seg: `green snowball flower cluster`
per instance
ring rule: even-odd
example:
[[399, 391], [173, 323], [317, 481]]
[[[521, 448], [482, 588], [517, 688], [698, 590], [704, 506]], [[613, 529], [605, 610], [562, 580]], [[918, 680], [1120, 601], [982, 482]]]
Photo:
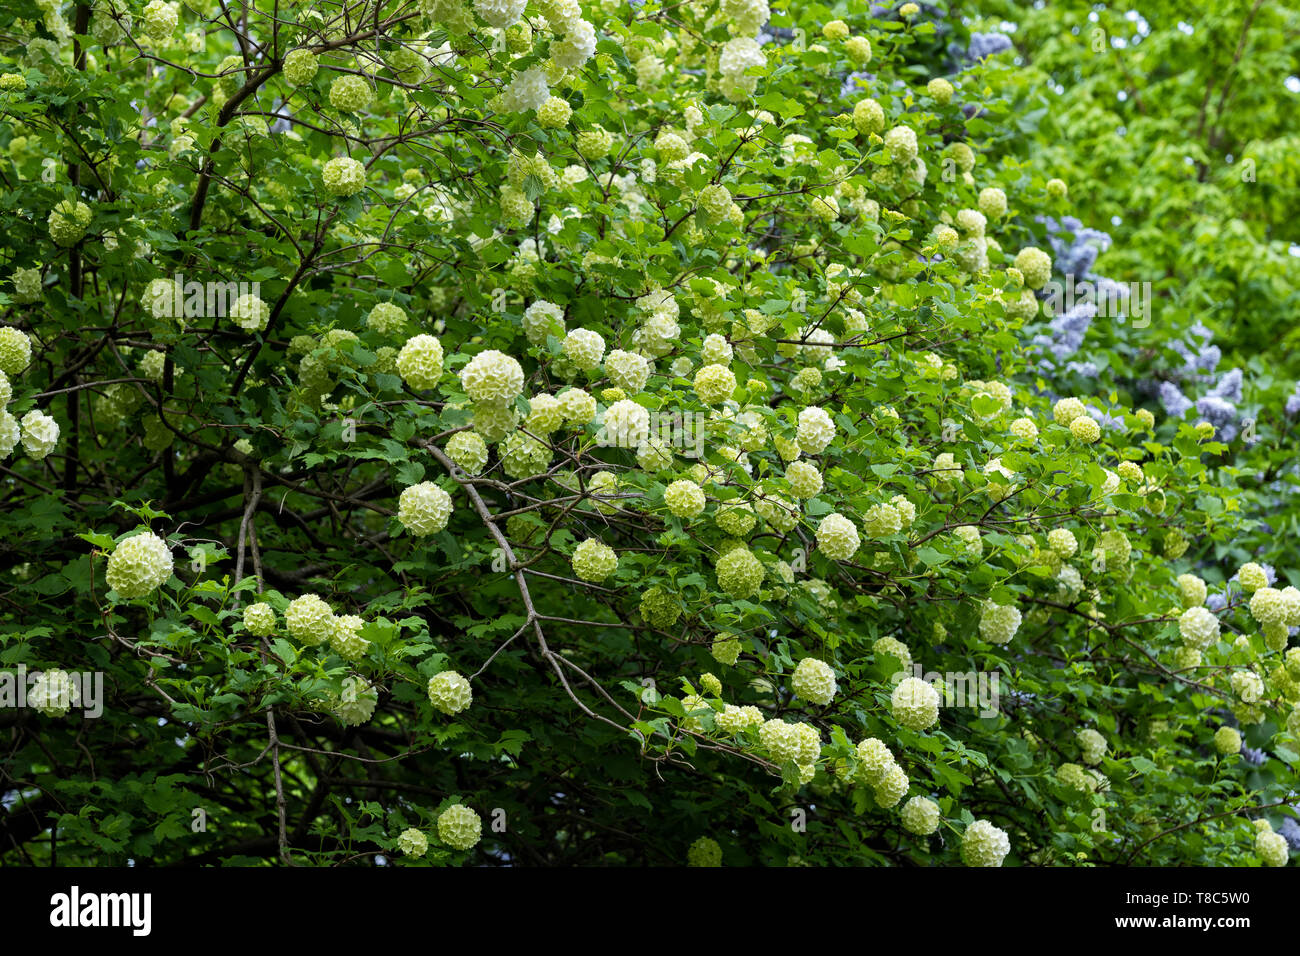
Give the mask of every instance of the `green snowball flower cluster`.
[[930, 683], [915, 677], [907, 677], [898, 683], [891, 696], [891, 705], [893, 716], [902, 726], [915, 731], [925, 731], [938, 722], [939, 712], [939, 694]]
[[463, 851], [471, 849], [480, 841], [482, 828], [481, 819], [475, 811], [461, 804], [453, 804], [440, 814], [437, 821], [439, 839], [452, 848]]
[[322, 182], [326, 191], [332, 195], [340, 197], [349, 197], [361, 191], [365, 187], [366, 173], [363, 163], [348, 157], [337, 157], [327, 161], [322, 169]]
[[791, 677], [791, 687], [796, 697], [818, 706], [829, 705], [838, 691], [834, 672], [828, 664], [814, 658], [805, 658], [800, 660]]
[[173, 557], [165, 541], [151, 531], [142, 531], [118, 543], [109, 558], [106, 575], [108, 585], [124, 598], [131, 599], [144, 597], [165, 583], [171, 576], [173, 569]]
[[251, 634], [258, 637], [268, 637], [275, 633], [277, 621], [274, 609], [268, 604], [263, 601], [246, 606], [243, 612], [243, 623]]
[[617, 555], [611, 548], [594, 538], [589, 538], [577, 545], [571, 560], [572, 569], [580, 580], [597, 583], [604, 580], [614, 573], [618, 565]]
[[65, 248], [73, 246], [83, 238], [87, 231], [93, 216], [92, 210], [85, 203], [63, 200], [54, 207], [48, 218], [48, 226], [51, 239], [56, 245]]
[[462, 712], [471, 705], [473, 697], [469, 681], [462, 675], [457, 672], [448, 670], [439, 673], [430, 678], [427, 687], [427, 694], [432, 705], [444, 714], [452, 715]]

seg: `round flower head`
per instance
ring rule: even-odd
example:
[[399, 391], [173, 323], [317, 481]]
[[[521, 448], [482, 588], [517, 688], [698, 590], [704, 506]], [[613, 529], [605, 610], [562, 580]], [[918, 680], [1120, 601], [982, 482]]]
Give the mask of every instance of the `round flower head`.
[[761, 726], [763, 722], [762, 714], [757, 707], [726, 704], [723, 711], [715, 714], [714, 718], [717, 729], [723, 733], [732, 735], [741, 733], [748, 728]]
[[250, 294], [246, 294], [238, 297], [230, 308], [229, 316], [236, 325], [248, 331], [257, 332], [265, 329], [270, 315], [270, 307], [260, 297]]
[[461, 804], [453, 804], [441, 813], [437, 821], [439, 840], [457, 850], [469, 850], [478, 843], [481, 837], [481, 819], [475, 811]]
[[1016, 257], [1015, 266], [1023, 276], [1026, 287], [1030, 289], [1040, 289], [1047, 283], [1051, 276], [1052, 262], [1051, 257], [1040, 249], [1031, 246], [1021, 250]]
[[711, 654], [716, 661], [730, 666], [734, 666], [739, 657], [742, 649], [740, 641], [734, 638], [716, 638], [711, 645]]
[[1007, 834], [986, 820], [975, 820], [966, 830], [962, 838], [961, 855], [964, 864], [973, 867], [999, 867], [1011, 848]]
[[1260, 831], [1256, 837], [1256, 850], [1262, 862], [1267, 866], [1281, 867], [1287, 865], [1289, 858], [1289, 845], [1284, 835], [1270, 831]]
[[809, 499], [814, 497], [822, 491], [823, 485], [823, 478], [815, 464], [807, 461], [795, 461], [787, 466], [785, 475], [793, 494], [799, 499]]
[[1182, 603], [1185, 609], [1204, 605], [1208, 593], [1206, 583], [1196, 575], [1190, 574], [1180, 574], [1176, 581], [1180, 591]]
[[577, 545], [571, 560], [573, 570], [579, 579], [591, 582], [599, 582], [605, 580], [617, 569], [618, 561], [617, 555], [611, 548], [594, 538], [589, 538]]
[[352, 196], [364, 188], [366, 175], [365, 167], [359, 161], [346, 157], [337, 157], [326, 162], [322, 170], [322, 180], [325, 190], [332, 195], [342, 197]]
[[307, 49], [296, 49], [289, 52], [283, 63], [283, 74], [287, 82], [294, 86], [303, 86], [311, 82], [318, 71], [319, 63], [317, 56], [311, 51]]
[[707, 405], [714, 405], [731, 398], [737, 386], [735, 375], [728, 367], [717, 364], [703, 366], [696, 374], [693, 382], [695, 391], [701, 402]]
[[396, 360], [399, 373], [408, 386], [417, 390], [436, 388], [443, 372], [444, 352], [438, 339], [430, 334], [419, 334], [407, 340], [399, 352]]
[[329, 90], [330, 105], [343, 112], [359, 112], [367, 108], [373, 100], [373, 92], [369, 84], [363, 77], [353, 74], [343, 74], [334, 79]]
[[1263, 698], [1265, 691], [1263, 680], [1253, 671], [1239, 670], [1232, 673], [1230, 680], [1231, 687], [1243, 703], [1249, 704], [1258, 702]]
[[856, 527], [851, 520], [837, 513], [831, 513], [823, 518], [818, 526], [816, 537], [818, 549], [833, 561], [848, 561], [857, 553], [860, 546], [860, 538]]
[[421, 537], [440, 532], [446, 527], [453, 508], [451, 496], [436, 484], [427, 481], [405, 488], [399, 496], [397, 519], [410, 534]]
[[709, 837], [700, 837], [692, 843], [687, 852], [687, 866], [692, 867], [720, 867], [722, 862], [722, 852], [718, 843]]
[[894, 763], [872, 787], [874, 800], [880, 808], [890, 808], [896, 805], [907, 793], [910, 786], [909, 778], [900, 766]]
[[1071, 433], [1076, 439], [1086, 444], [1094, 443], [1100, 439], [1100, 428], [1097, 422], [1086, 414], [1073, 419], [1069, 425]]
[[525, 429], [535, 435], [542, 436], [549, 435], [561, 428], [564, 423], [564, 411], [558, 399], [547, 393], [541, 393], [529, 398], [529, 412], [524, 424]]
[[788, 723], [780, 718], [765, 720], [759, 729], [759, 745], [775, 763], [781, 764], [789, 760], [798, 763], [802, 748], [802, 739], [798, 724]]
[[49, 215], [47, 222], [51, 239], [56, 245], [65, 248], [73, 246], [83, 238], [93, 217], [92, 209], [84, 203], [64, 200], [55, 206]]
[[165, 541], [153, 532], [145, 531], [129, 537], [118, 543], [109, 558], [106, 574], [107, 584], [121, 596], [128, 599], [144, 597], [165, 583], [171, 576], [173, 569], [173, 558]]
[[356, 615], [344, 615], [331, 618], [329, 625], [329, 645], [340, 657], [350, 661], [358, 661], [364, 656], [369, 646], [369, 642], [360, 636], [360, 631], [365, 624], [364, 620]]
[[868, 537], [875, 539], [885, 538], [899, 533], [903, 527], [903, 514], [894, 504], [878, 503], [868, 508], [863, 515], [863, 528]]
[[572, 116], [572, 108], [568, 102], [561, 97], [551, 96], [537, 109], [537, 117], [539, 125], [547, 129], [559, 129], [567, 126]]
[[685, 480], [679, 480], [671, 483], [664, 492], [664, 501], [670, 512], [679, 518], [688, 518], [698, 516], [705, 508], [705, 497], [703, 491], [693, 481]]
[[44, 715], [51, 717], [63, 717], [81, 699], [76, 685], [65, 670], [51, 670], [38, 673], [27, 694], [27, 704]]
[[55, 448], [60, 434], [60, 428], [53, 418], [37, 410], [31, 410], [21, 418], [21, 438], [24, 449], [32, 459], [41, 460], [48, 456]]
[[1070, 530], [1062, 528], [1057, 528], [1049, 532], [1047, 536], [1048, 547], [1062, 558], [1068, 558], [1074, 555], [1078, 549], [1078, 540]]
[[1022, 621], [1021, 612], [1014, 605], [1002, 605], [989, 601], [984, 604], [979, 623], [980, 636], [986, 641], [992, 644], [1005, 645], [1013, 639]]
[[1048, 181], [1046, 185], [1046, 190], [1049, 196], [1053, 198], [1064, 198], [1067, 194], [1068, 188], [1065, 182], [1058, 178], [1053, 178]]
[[[606, 410], [602, 423], [603, 443], [617, 448], [637, 448], [648, 439], [650, 427], [650, 415], [646, 408], [628, 399], [617, 401]], [[564, 400], [563, 393], [560, 400]]]
[[702, 344], [700, 356], [702, 363], [706, 365], [714, 364], [723, 365], [729, 365], [733, 359], [734, 353], [731, 345], [722, 335], [714, 333], [706, 336]]
[[472, 704], [472, 691], [469, 681], [462, 675], [454, 671], [442, 671], [430, 679], [427, 686], [427, 691], [431, 704], [438, 710], [447, 715], [453, 715], [466, 709]]
[[407, 319], [407, 314], [402, 308], [391, 302], [378, 302], [369, 312], [366, 319], [367, 327], [381, 335], [390, 336], [398, 334], [405, 326]]
[[[583, 390], [574, 388], [566, 390], [557, 397], [566, 422], [572, 426], [584, 426], [593, 420], [597, 413], [597, 402], [590, 394]], [[647, 414], [647, 429], [648, 427], [648, 412]]]
[[1084, 762], [1093, 765], [1100, 763], [1108, 749], [1108, 745], [1104, 737], [1096, 730], [1090, 728], [1080, 729], [1075, 737], [1081, 749]]
[[988, 187], [981, 190], [978, 200], [978, 204], [981, 212], [990, 219], [999, 219], [1007, 212], [1007, 198], [1005, 193], [1002, 189], [995, 187]]
[[825, 662], [812, 658], [804, 658], [798, 663], [791, 677], [791, 687], [796, 697], [816, 705], [825, 706], [831, 702], [837, 691], [837, 686], [834, 671]]
[[916, 796], [908, 800], [902, 808], [900, 816], [903, 827], [912, 833], [922, 836], [927, 836], [934, 833], [938, 828], [940, 817], [940, 808], [936, 803], [924, 797]]
[[868, 98], [860, 101], [855, 105], [853, 113], [853, 123], [856, 130], [862, 135], [878, 134], [883, 130], [885, 122], [884, 110], [876, 100]]
[[20, 303], [31, 303], [38, 302], [42, 299], [43, 291], [43, 282], [39, 268], [16, 268], [12, 277], [14, 288], [14, 299]]
[[1031, 419], [1022, 417], [1013, 421], [1009, 427], [1009, 431], [1017, 438], [1021, 441], [1027, 444], [1034, 442], [1038, 436], [1038, 430], [1035, 424]]
[[745, 547], [736, 547], [718, 560], [715, 570], [719, 589], [733, 598], [742, 600], [750, 598], [757, 594], [764, 576], [763, 564]]
[[398, 849], [406, 856], [418, 858], [427, 853], [428, 843], [426, 836], [416, 828], [408, 828], [399, 835], [397, 842]]
[[828, 413], [818, 406], [810, 406], [801, 410], [798, 417], [797, 441], [801, 450], [807, 454], [820, 454], [827, 448], [836, 435], [836, 428]]
[[143, 19], [144, 31], [150, 39], [161, 42], [169, 38], [175, 30], [179, 22], [179, 12], [176, 4], [159, 0], [151, 0], [143, 9]]
[[243, 612], [243, 622], [248, 631], [255, 636], [264, 637], [270, 636], [275, 633], [276, 625], [276, 616], [273, 608], [265, 602], [259, 602], [247, 606]]
[[906, 126], [895, 126], [884, 135], [884, 143], [890, 155], [891, 161], [896, 165], [909, 165], [917, 158], [918, 146], [916, 135], [912, 129]]
[[564, 355], [581, 371], [593, 371], [599, 367], [605, 350], [605, 340], [596, 332], [583, 328], [569, 331], [563, 343]]
[[1242, 747], [1242, 739], [1239, 732], [1232, 727], [1224, 726], [1218, 729], [1214, 735], [1213, 740], [1214, 746], [1217, 752], [1223, 755], [1227, 755], [1239, 753]]
[[364, 678], [356, 676], [349, 676], [342, 681], [341, 694], [336, 698], [332, 697], [330, 710], [345, 724], [351, 726], [358, 726], [369, 721], [373, 715], [378, 701], [378, 691]]
[[649, 377], [651, 366], [649, 360], [641, 355], [621, 350], [612, 350], [605, 359], [604, 366], [605, 372], [613, 385], [623, 389], [629, 394], [636, 394], [643, 390]]
[[315, 594], [309, 594], [298, 597], [287, 606], [285, 613], [285, 623], [290, 636], [308, 646], [313, 646], [328, 642], [331, 633], [333, 613], [328, 604]]
[[563, 338], [565, 334], [563, 311], [560, 307], [546, 300], [537, 300], [528, 306], [523, 315], [522, 322], [526, 337], [530, 343], [537, 345], [545, 344], [548, 336]]
[[523, 392], [524, 376], [521, 366], [515, 359], [497, 350], [486, 350], [474, 356], [459, 373], [462, 386], [474, 403], [490, 403], [509, 404]]
[[513, 405], [490, 403], [478, 403], [473, 406], [472, 428], [486, 443], [496, 443], [502, 441], [515, 430], [519, 422], [519, 414]]
[[1220, 620], [1205, 607], [1197, 606], [1185, 610], [1179, 619], [1179, 629], [1182, 639], [1189, 646], [1202, 651], [1218, 641], [1220, 630]]
[[1253, 592], [1268, 585], [1267, 575], [1262, 566], [1252, 561], [1241, 566], [1237, 574], [1237, 580], [1246, 592]]
[[916, 677], [907, 677], [898, 683], [891, 697], [891, 705], [894, 718], [903, 726], [916, 731], [924, 731], [938, 722], [939, 696], [937, 691], [927, 682]]
[[874, 737], [865, 739], [855, 747], [855, 756], [858, 762], [858, 773], [868, 785], [875, 786], [879, 784], [896, 764], [894, 756], [883, 742]]
[[927, 85], [927, 91], [931, 97], [941, 104], [946, 104], [950, 102], [954, 93], [954, 89], [951, 83], [945, 79], [941, 78], [934, 78], [929, 81]]
[[1058, 423], [1068, 426], [1076, 419], [1086, 414], [1086, 410], [1081, 401], [1073, 397], [1067, 397], [1056, 402], [1053, 409], [1054, 420]]

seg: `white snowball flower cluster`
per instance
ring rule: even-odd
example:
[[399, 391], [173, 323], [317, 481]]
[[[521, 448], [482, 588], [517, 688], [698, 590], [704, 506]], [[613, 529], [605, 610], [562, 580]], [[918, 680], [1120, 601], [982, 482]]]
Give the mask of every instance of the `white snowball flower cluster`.
[[31, 458], [38, 460], [44, 459], [55, 449], [60, 435], [60, 429], [55, 419], [37, 410], [31, 410], [21, 418], [21, 438], [24, 449]]
[[785, 476], [794, 495], [801, 499], [810, 499], [819, 494], [823, 488], [823, 478], [821, 473], [812, 462], [798, 460], [791, 463], [786, 469]]
[[440, 532], [446, 527], [453, 508], [452, 500], [449, 494], [433, 482], [426, 481], [404, 488], [399, 497], [397, 519], [410, 534], [421, 537]]
[[373, 715], [378, 702], [378, 691], [365, 678], [353, 675], [343, 679], [340, 696], [332, 700], [332, 712], [345, 724], [351, 726], [359, 726], [369, 721]]
[[810, 406], [801, 410], [798, 416], [798, 426], [796, 439], [802, 451], [807, 454], [821, 454], [834, 438], [836, 433], [836, 428], [828, 413], [818, 406]]
[[[628, 399], [618, 400], [606, 410], [601, 427], [602, 434], [601, 440], [604, 445], [621, 448], [637, 448], [648, 439], [650, 428], [650, 415], [646, 408]], [[568, 393], [560, 395], [562, 402]]]
[[1289, 845], [1285, 837], [1269, 829], [1258, 833], [1256, 837], [1256, 851], [1263, 863], [1267, 866], [1281, 867], [1286, 866], [1289, 860]]
[[27, 704], [44, 715], [51, 717], [63, 717], [80, 700], [80, 695], [75, 684], [68, 673], [62, 670], [41, 671], [32, 683], [27, 693]]
[[818, 526], [816, 534], [818, 549], [833, 561], [848, 561], [857, 553], [860, 546], [860, 538], [857, 528], [849, 518], [837, 513], [831, 513], [823, 518]]
[[165, 583], [173, 572], [173, 559], [170, 549], [162, 538], [150, 531], [144, 531], [119, 542], [110, 556], [106, 572], [106, 580], [110, 587], [123, 597], [128, 599], [144, 597]]
[[581, 371], [593, 371], [600, 366], [605, 348], [605, 342], [602, 336], [590, 329], [578, 328], [568, 332], [563, 343], [564, 355]]
[[1230, 679], [1230, 683], [1234, 693], [1238, 696], [1243, 703], [1250, 704], [1260, 701], [1265, 693], [1265, 688], [1262, 680], [1258, 674], [1248, 670], [1239, 670], [1233, 672]]
[[266, 637], [274, 634], [276, 627], [276, 618], [274, 610], [270, 605], [264, 602], [259, 602], [246, 606], [243, 612], [243, 624], [253, 636]]
[[800, 766], [814, 765], [820, 754], [821, 744], [818, 729], [804, 722], [788, 723], [780, 718], [765, 720], [759, 730], [759, 745], [777, 764], [789, 760]]
[[1202, 651], [1218, 641], [1220, 630], [1220, 621], [1208, 608], [1196, 606], [1185, 610], [1179, 619], [1179, 629], [1182, 640], [1189, 646]]
[[523, 313], [522, 322], [526, 337], [531, 344], [540, 345], [545, 343], [548, 336], [563, 337], [565, 333], [563, 311], [557, 304], [544, 300], [536, 300], [528, 306]]
[[1004, 645], [1010, 642], [1018, 631], [1022, 618], [1020, 611], [1014, 605], [1001, 605], [989, 600], [983, 606], [979, 623], [980, 636], [990, 644]]
[[828, 664], [814, 658], [805, 658], [800, 660], [791, 677], [791, 687], [796, 697], [819, 706], [829, 705], [838, 690], [834, 672]]
[[727, 366], [717, 364], [703, 366], [696, 374], [693, 381], [694, 389], [701, 402], [707, 405], [715, 405], [731, 399], [737, 386], [735, 375]]
[[511, 403], [522, 393], [524, 378], [522, 367], [515, 359], [497, 350], [490, 349], [476, 354], [459, 373], [462, 386], [473, 402], [502, 405]]
[[863, 514], [863, 528], [868, 537], [875, 539], [882, 539], [899, 533], [903, 527], [903, 514], [898, 507], [890, 503], [878, 503], [869, 507]]
[[524, 112], [541, 108], [550, 97], [550, 89], [544, 69], [540, 67], [532, 67], [515, 73], [502, 96], [502, 104], [505, 110], [511, 112]]
[[515, 24], [523, 17], [527, 4], [527, 0], [474, 0], [474, 9], [490, 26], [503, 30]]
[[469, 681], [462, 675], [457, 672], [448, 670], [441, 672], [430, 678], [427, 687], [428, 696], [432, 705], [444, 714], [453, 715], [467, 709], [472, 704], [472, 691]]
[[751, 68], [765, 68], [768, 60], [757, 40], [751, 37], [738, 37], [730, 40], [724, 45], [719, 57], [718, 66], [720, 76], [719, 87], [725, 97], [734, 102], [753, 94], [757, 86], [757, 77], [745, 75]]
[[315, 594], [305, 594], [291, 601], [285, 611], [285, 625], [291, 637], [307, 646], [315, 646], [327, 642], [330, 638], [332, 627], [333, 611], [325, 601]]
[[270, 306], [258, 296], [251, 294], [245, 294], [238, 297], [229, 309], [229, 316], [235, 324], [247, 331], [258, 332], [265, 329], [270, 315]]
[[442, 343], [436, 338], [427, 334], [420, 334], [407, 339], [396, 359], [398, 374], [413, 389], [433, 389], [442, 377]]
[[428, 846], [427, 838], [420, 830], [413, 828], [408, 828], [399, 835], [397, 842], [398, 849], [406, 856], [417, 858], [421, 857], [427, 852]]
[[938, 828], [940, 820], [940, 809], [937, 803], [925, 797], [917, 796], [907, 801], [902, 808], [900, 815], [903, 827], [916, 835], [925, 836], [933, 834]]
[[1091, 728], [1084, 728], [1077, 732], [1076, 739], [1081, 749], [1084, 762], [1093, 765], [1098, 764], [1104, 757], [1108, 749], [1107, 741], [1099, 732]]
[[966, 830], [962, 838], [961, 855], [965, 865], [973, 867], [999, 867], [1010, 850], [1010, 842], [1006, 832], [996, 827], [987, 820], [975, 820]]
[[916, 677], [907, 677], [898, 683], [891, 697], [891, 705], [894, 718], [903, 726], [916, 731], [925, 731], [938, 721], [940, 700], [938, 693], [931, 684]]
[[638, 354], [616, 349], [611, 351], [605, 359], [604, 366], [605, 372], [614, 386], [623, 389], [629, 394], [636, 394], [643, 390], [650, 375], [651, 365], [647, 358]]

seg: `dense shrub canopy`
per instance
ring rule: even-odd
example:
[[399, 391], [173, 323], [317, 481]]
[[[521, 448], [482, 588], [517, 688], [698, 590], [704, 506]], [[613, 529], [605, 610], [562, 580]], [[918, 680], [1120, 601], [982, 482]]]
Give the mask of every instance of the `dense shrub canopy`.
[[1141, 13], [1074, 2], [1026, 5], [468, 0], [222, 6], [17, 0], [0, 13], [0, 527], [0, 675], [25, 673], [26, 707], [0, 707], [0, 862], [111, 864], [1285, 865], [1295, 834], [1300, 688], [1295, 432], [1300, 169], [1295, 139], [1297, 14], [1278, 4], [1147, 4]]

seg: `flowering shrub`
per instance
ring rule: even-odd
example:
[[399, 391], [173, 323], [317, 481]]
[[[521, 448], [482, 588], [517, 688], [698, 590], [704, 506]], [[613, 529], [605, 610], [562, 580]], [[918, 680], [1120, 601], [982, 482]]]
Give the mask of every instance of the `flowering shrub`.
[[[1187, 115], [1183, 90], [1133, 89], [1119, 65], [1046, 42], [1093, 6], [993, 2], [986, 23], [927, 5], [422, 0], [368, 7], [363, 24], [336, 2], [247, 10], [245, 32], [175, 2], [128, 3], [130, 17], [106, 17], [98, 3], [77, 44], [58, 4], [21, 11], [0, 50], [0, 164], [15, 199], [0, 209], [0, 452], [6, 496], [0, 658], [50, 671], [15, 737], [0, 792], [29, 813], [0, 815], [0, 861], [1005, 865], [1288, 863], [1285, 824], [1300, 752], [1300, 567], [1288, 534], [1295, 526], [1297, 369], [1264, 358], [1294, 289], [1294, 144], [1255, 87], [1207, 126], [1196, 180], [1153, 212], [1153, 232], [1134, 214], [1152, 200], [1100, 167], [1106, 153], [1080, 141], [1113, 134], [1135, 164], [1134, 142], [1164, 141], [1150, 111]], [[1095, 309], [1054, 307], [1062, 280], [1158, 278], [1165, 325], [1122, 328]], [[101, 718], [86, 719], [59, 675], [75, 666], [109, 671]], [[1215, 156], [1274, 163], [1255, 190], [1230, 190]], [[190, 810], [222, 800], [228, 826], [189, 832]], [[1141, 161], [1162, 181], [1184, 183], [1183, 154]], [[806, 836], [767, 807], [803, 808]], [[83, 754], [94, 752], [99, 790], [89, 793]], [[957, 693], [995, 683], [977, 705]]]

